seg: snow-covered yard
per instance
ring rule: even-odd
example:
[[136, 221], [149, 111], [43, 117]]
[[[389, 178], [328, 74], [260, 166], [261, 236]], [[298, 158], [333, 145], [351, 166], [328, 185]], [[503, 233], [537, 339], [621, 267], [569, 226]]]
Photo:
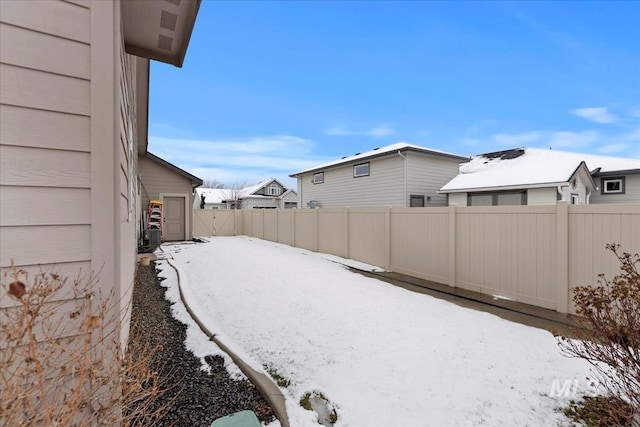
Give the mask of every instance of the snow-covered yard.
[[[338, 416], [337, 426], [527, 426], [557, 425], [564, 418], [554, 410], [569, 398], [553, 396], [558, 385], [570, 380], [587, 387], [588, 367], [583, 361], [561, 357], [556, 342], [549, 332], [504, 320], [490, 314], [460, 307], [449, 302], [405, 290], [349, 271], [342, 263], [355, 264], [348, 260], [247, 237], [215, 237], [209, 243], [166, 245], [162, 248], [178, 271], [186, 300], [199, 318], [221, 339], [259, 370], [264, 364], [292, 382], [283, 390], [292, 427], [317, 426], [315, 413], [302, 409], [298, 404], [305, 392], [318, 391], [334, 403]], [[190, 325], [187, 342], [199, 356], [218, 351], [197, 328]], [[169, 297], [178, 301], [176, 276], [167, 262], [160, 262]], [[175, 306], [181, 320], [188, 320], [179, 302]]]

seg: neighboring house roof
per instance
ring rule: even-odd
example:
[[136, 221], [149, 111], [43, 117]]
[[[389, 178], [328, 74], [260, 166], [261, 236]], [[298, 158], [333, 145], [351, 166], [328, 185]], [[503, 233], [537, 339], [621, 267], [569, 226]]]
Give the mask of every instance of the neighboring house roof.
[[443, 156], [457, 159], [463, 161], [469, 160], [469, 157], [459, 155], [401, 142], [379, 148], [374, 149], [370, 151], [362, 153], [358, 153], [352, 156], [342, 158], [342, 159], [317, 166], [291, 174], [290, 177], [296, 177], [299, 175], [329, 168], [362, 161], [397, 152], [413, 151]]
[[205, 197], [205, 203], [210, 204], [221, 204], [228, 198], [230, 189], [222, 189], [202, 188], [196, 188], [195, 204], [200, 205], [201, 196], [204, 195]]
[[592, 174], [618, 172], [625, 171], [640, 172], [640, 159], [628, 159], [551, 150], [528, 148], [519, 148], [473, 156], [471, 161], [460, 165], [460, 173], [440, 189], [441, 193], [473, 191], [479, 191], [499, 187], [504, 189], [531, 188], [557, 185], [567, 183], [580, 167], [584, 164], [586, 171]]
[[199, 186], [203, 184], [203, 180], [189, 173], [167, 161], [149, 152], [145, 152], [145, 156], [151, 160], [165, 167], [186, 178], [191, 180], [193, 186]]
[[[271, 178], [255, 185], [249, 186], [238, 190], [226, 189], [198, 188], [196, 190], [196, 200], [199, 205], [201, 195], [205, 194], [205, 203], [210, 204], [220, 204], [232, 198], [234, 192], [236, 193], [239, 199], [258, 198], [265, 198], [272, 199], [275, 197], [282, 197], [286, 194], [291, 193], [297, 194], [294, 189], [289, 189], [279, 181], [277, 179]], [[286, 190], [279, 196], [265, 195], [252, 194], [273, 182], [277, 183]]]
[[[272, 183], [275, 182], [281, 186], [286, 192], [288, 189], [286, 186], [276, 179], [272, 178], [261, 182], [255, 185], [243, 188], [239, 190], [239, 197], [245, 197], [254, 196], [253, 192], [254, 193]], [[257, 196], [266, 197], [261, 195], [254, 195]], [[272, 198], [273, 196], [265, 196], [267, 197]]]

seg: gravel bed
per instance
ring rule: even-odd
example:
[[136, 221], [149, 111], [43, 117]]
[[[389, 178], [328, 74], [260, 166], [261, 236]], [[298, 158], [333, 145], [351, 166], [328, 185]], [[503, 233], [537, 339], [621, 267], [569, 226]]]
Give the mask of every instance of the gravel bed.
[[138, 328], [144, 338], [148, 338], [151, 344], [161, 343], [154, 367], [170, 386], [157, 404], [170, 404], [171, 408], [158, 426], [197, 427], [209, 426], [217, 418], [239, 411], [248, 409], [253, 410], [263, 424], [275, 420], [272, 410], [252, 383], [246, 379], [240, 380], [231, 378], [224, 365], [223, 356], [206, 356], [205, 361], [211, 366], [211, 374], [202, 370], [200, 360], [190, 351], [185, 348], [186, 326], [171, 316], [171, 304], [165, 297], [166, 288], [162, 287], [156, 273], [154, 263], [149, 266], [138, 266], [133, 294], [132, 327]]

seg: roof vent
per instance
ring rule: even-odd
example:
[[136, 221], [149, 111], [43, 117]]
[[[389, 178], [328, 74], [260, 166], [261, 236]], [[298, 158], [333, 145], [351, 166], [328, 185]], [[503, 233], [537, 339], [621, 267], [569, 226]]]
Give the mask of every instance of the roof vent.
[[167, 10], [162, 10], [161, 14], [160, 25], [161, 28], [167, 29], [171, 31], [175, 31], [178, 17], [176, 14], [165, 11]]
[[341, 159], [344, 159], [348, 156], [342, 156]]
[[377, 147], [372, 150], [374, 151], [381, 149], [379, 148], [381, 147]]
[[488, 153], [483, 154], [482, 157], [489, 159], [496, 159], [507, 160], [514, 159], [521, 156], [526, 153], [524, 148], [513, 149], [507, 150]]
[[169, 51], [171, 51], [172, 46], [173, 38], [165, 36], [161, 34], [158, 37], [158, 48]]
[[357, 156], [361, 154], [360, 152], [356, 153], [355, 152], [354, 156]]

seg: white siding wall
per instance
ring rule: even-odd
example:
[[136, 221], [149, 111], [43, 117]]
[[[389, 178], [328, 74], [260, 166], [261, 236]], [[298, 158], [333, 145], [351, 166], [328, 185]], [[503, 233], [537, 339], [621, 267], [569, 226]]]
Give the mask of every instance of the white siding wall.
[[586, 204], [586, 194], [587, 190], [584, 179], [583, 174], [579, 174], [571, 178], [569, 182], [571, 182], [575, 177], [576, 183], [575, 189], [570, 186], [562, 187], [561, 192], [562, 198], [561, 200], [571, 203], [571, 194], [578, 194], [578, 204]]
[[449, 205], [466, 206], [467, 206], [467, 193], [465, 192], [463, 193], [449, 193]]
[[385, 157], [370, 159], [370, 176], [353, 178], [353, 164], [324, 170], [324, 184], [312, 184], [313, 174], [306, 174], [299, 177], [298, 182], [299, 195], [300, 199], [299, 208], [306, 208], [309, 200], [317, 200], [322, 208], [339, 207], [364, 207], [403, 206], [403, 159], [395, 153]]
[[[31, 271], [54, 266], [60, 273], [76, 276], [80, 270], [88, 274], [91, 269], [91, 155], [90, 117], [91, 53], [90, 9], [76, 4], [54, 1], [1, 1], [0, 7], [0, 115], [2, 122], [0, 129], [0, 268], [8, 267], [13, 257], [16, 264]], [[2, 290], [0, 294], [0, 305], [5, 306], [11, 303]]]
[[551, 205], [556, 204], [557, 200], [557, 187], [551, 187], [549, 188], [536, 188], [527, 190], [527, 201], [528, 205]]
[[[447, 206], [447, 200], [446, 194], [438, 194], [437, 191], [458, 174], [460, 160], [410, 151], [405, 153], [408, 162], [407, 197], [407, 208], [409, 205], [409, 199], [411, 195], [422, 195], [425, 199], [425, 207], [434, 206]], [[426, 199], [430, 196], [430, 200]]]
[[278, 199], [270, 198], [248, 198], [242, 200], [241, 209], [265, 208], [278, 208]]
[[640, 203], [640, 173], [635, 174], [630, 174], [625, 176], [625, 194], [601, 194], [602, 185], [601, 182], [602, 178], [598, 177], [594, 179], [599, 190], [593, 193], [590, 199], [590, 204], [626, 203]]
[[298, 197], [296, 193], [291, 192], [281, 197], [278, 208], [284, 208], [286, 202], [296, 202], [298, 201]]

